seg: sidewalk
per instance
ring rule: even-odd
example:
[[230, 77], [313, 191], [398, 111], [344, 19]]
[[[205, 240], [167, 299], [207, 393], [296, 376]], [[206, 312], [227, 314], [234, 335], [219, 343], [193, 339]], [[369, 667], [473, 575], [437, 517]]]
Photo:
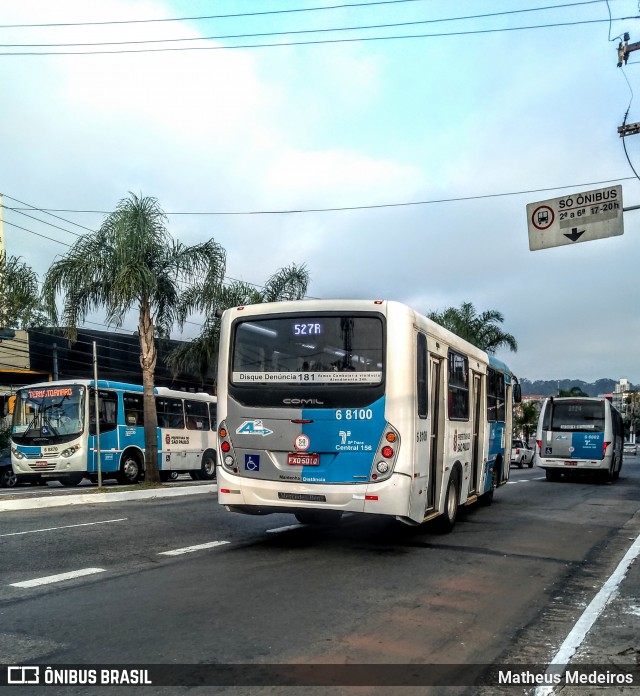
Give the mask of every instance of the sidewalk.
[[607, 671], [616, 674], [621, 674], [633, 669], [635, 678], [632, 686], [592, 686], [582, 685], [556, 687], [553, 693], [559, 696], [593, 696], [604, 693], [609, 694], [637, 695], [640, 690], [640, 559], [636, 558], [631, 564], [624, 578], [571, 660], [567, 668], [571, 669], [583, 665], [593, 665], [599, 667], [598, 672]]
[[24, 494], [15, 494], [0, 497], [0, 513], [12, 511], [64, 506], [108, 503], [129, 500], [150, 500], [167, 497], [175, 497], [193, 495], [211, 494], [217, 492], [217, 483], [208, 484], [196, 483], [172, 484], [157, 488], [140, 490], [119, 490], [117, 486], [108, 486], [104, 488], [104, 492], [98, 492], [97, 487], [80, 489], [72, 492], [67, 489], [40, 489], [36, 492], [25, 490]]

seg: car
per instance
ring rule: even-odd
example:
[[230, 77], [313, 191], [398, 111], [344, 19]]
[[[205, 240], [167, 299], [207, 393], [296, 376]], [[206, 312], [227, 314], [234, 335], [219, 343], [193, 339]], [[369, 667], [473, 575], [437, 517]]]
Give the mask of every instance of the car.
[[0, 487], [9, 487], [7, 488], [15, 487], [17, 483], [17, 478], [12, 468], [10, 453], [10, 448], [5, 448], [0, 450]]
[[623, 454], [626, 455], [636, 455], [637, 453], [637, 444], [629, 442], [628, 443], [624, 443], [623, 448]]
[[512, 442], [512, 446], [510, 460], [510, 465], [515, 465], [522, 469], [525, 464], [530, 468], [532, 468], [535, 454], [535, 450], [530, 447], [526, 440], [514, 439]]

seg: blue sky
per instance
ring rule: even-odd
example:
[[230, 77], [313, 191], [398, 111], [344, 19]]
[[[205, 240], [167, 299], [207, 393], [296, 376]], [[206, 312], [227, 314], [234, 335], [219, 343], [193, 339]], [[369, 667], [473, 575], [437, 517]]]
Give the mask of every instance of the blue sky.
[[[208, 50], [57, 56], [0, 56], [2, 147], [0, 159], [0, 187], [6, 207], [17, 207], [16, 198], [38, 208], [109, 211], [130, 191], [156, 196], [167, 212], [245, 212], [249, 215], [170, 215], [169, 231], [186, 244], [214, 238], [228, 251], [227, 276], [260, 284], [284, 264], [306, 263], [313, 279], [308, 293], [315, 298], [387, 298], [403, 301], [423, 312], [472, 301], [479, 311], [495, 308], [505, 314], [504, 328], [518, 338], [519, 352], [499, 354], [522, 377], [533, 379], [624, 377], [640, 384], [638, 293], [640, 211], [625, 213], [624, 236], [543, 251], [529, 252], [525, 204], [621, 181], [625, 206], [640, 204], [640, 186], [627, 160], [617, 130], [630, 103], [628, 122], [640, 121], [640, 52], [632, 55], [627, 68], [617, 69], [616, 37], [628, 30], [632, 41], [640, 40], [639, 19], [573, 24], [609, 18], [605, 1], [526, 13], [513, 10], [564, 4], [556, 1], [412, 0], [401, 2], [209, 20], [69, 27], [0, 28], [0, 44], [126, 41], [299, 31], [314, 29], [413, 22], [503, 12], [502, 16], [355, 31], [191, 42]], [[340, 0], [131, 2], [123, 0], [41, 2], [1, 0], [2, 25], [189, 17], [345, 5]], [[21, 256], [41, 273], [78, 237], [6, 209], [5, 224], [7, 253]], [[457, 32], [485, 32], [444, 36], [238, 49], [218, 48], [241, 43], [269, 43]], [[638, 17], [637, 0], [609, 0], [612, 17]], [[98, 227], [104, 215], [66, 212], [57, 215], [90, 228]], [[630, 160], [640, 172], [640, 135], [625, 139]], [[493, 196], [420, 205], [365, 208], [372, 205]], [[304, 213], [254, 213], [361, 206], [358, 210]], [[80, 234], [84, 229], [42, 214], [38, 217]], [[0, 48], [0, 52], [96, 49]], [[566, 26], [511, 31], [515, 27], [562, 23]], [[130, 44], [119, 48], [148, 48], [159, 44]], [[184, 338], [198, 329], [190, 323]]]

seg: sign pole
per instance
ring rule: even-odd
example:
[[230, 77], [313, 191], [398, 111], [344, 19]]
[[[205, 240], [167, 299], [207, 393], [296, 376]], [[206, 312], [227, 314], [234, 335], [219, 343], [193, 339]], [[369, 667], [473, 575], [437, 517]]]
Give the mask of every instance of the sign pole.
[[96, 341], [93, 341], [93, 361], [94, 383], [94, 398], [95, 418], [96, 440], [97, 467], [98, 477], [98, 489], [102, 490], [101, 454], [100, 435], [99, 401], [99, 397], [97, 363], [97, 352]]

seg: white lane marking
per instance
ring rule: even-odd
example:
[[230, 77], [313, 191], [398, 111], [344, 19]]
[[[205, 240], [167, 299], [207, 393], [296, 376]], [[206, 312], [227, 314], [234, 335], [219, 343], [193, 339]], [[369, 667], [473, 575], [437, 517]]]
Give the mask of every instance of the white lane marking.
[[106, 572], [105, 569], [97, 568], [86, 568], [78, 570], [39, 578], [10, 584], [11, 586], [23, 588], [28, 588], [65, 581], [66, 580], [93, 574], [104, 572]]
[[[550, 662], [546, 674], [556, 674], [565, 667], [578, 649], [589, 631], [608, 603], [617, 593], [620, 584], [626, 575], [629, 567], [640, 553], [640, 534], [635, 540], [612, 574], [584, 611]], [[548, 696], [554, 693], [554, 688], [550, 686], [538, 686], [535, 692], [535, 696]]]
[[120, 518], [109, 520], [101, 521], [56, 527], [25, 531], [0, 534], [0, 537], [6, 537], [34, 533], [58, 530], [94, 525], [125, 521], [129, 518]]
[[266, 533], [277, 533], [286, 531], [294, 529], [299, 529], [300, 527], [304, 525], [298, 524], [294, 524], [296, 525], [291, 525], [285, 526], [278, 528], [268, 529], [267, 528]]
[[172, 556], [184, 554], [189, 553], [222, 545], [230, 543], [229, 541], [214, 541], [206, 543], [163, 552], [159, 552], [158, 556], [159, 555], [165, 555]]

